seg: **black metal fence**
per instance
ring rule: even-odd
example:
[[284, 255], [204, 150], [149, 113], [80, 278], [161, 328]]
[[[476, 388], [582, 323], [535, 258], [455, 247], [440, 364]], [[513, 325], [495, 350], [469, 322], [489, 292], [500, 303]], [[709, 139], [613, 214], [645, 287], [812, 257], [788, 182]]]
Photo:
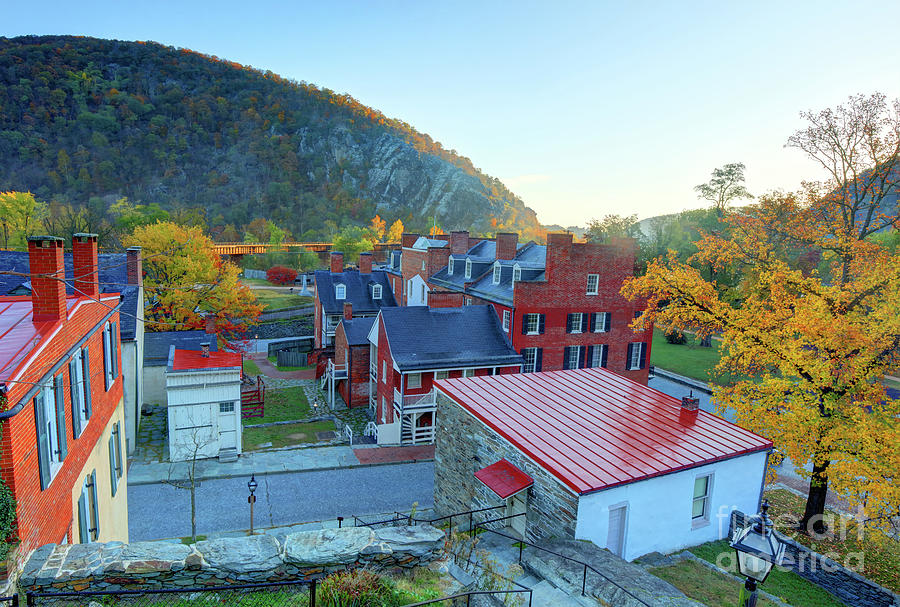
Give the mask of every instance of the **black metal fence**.
[[0, 596], [0, 607], [12, 606], [13, 607], [18, 607], [19, 603], [19, 599], [18, 595], [13, 595], [11, 596]]
[[151, 590], [87, 591], [77, 592], [30, 592], [26, 594], [27, 607], [84, 607], [94, 604], [99, 606], [160, 607], [220, 607], [224, 605], [231, 607], [316, 607], [316, 590], [317, 580], [306, 582], [281, 582], [205, 587], [174, 588]]

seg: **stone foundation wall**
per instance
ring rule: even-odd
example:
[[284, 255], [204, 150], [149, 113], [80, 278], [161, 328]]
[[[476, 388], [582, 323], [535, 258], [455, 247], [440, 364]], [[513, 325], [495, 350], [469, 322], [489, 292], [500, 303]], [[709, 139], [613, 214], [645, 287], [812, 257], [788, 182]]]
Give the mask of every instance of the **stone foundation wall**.
[[441, 555], [444, 544], [444, 532], [427, 525], [411, 527], [392, 527], [374, 530], [365, 526], [292, 533], [281, 538], [265, 535], [207, 540], [192, 545], [170, 542], [141, 542], [129, 544], [118, 542], [66, 545], [49, 544], [33, 551], [18, 581], [19, 589], [25, 591], [85, 591], [151, 589], [301, 580], [323, 577], [335, 571], [359, 567], [375, 569], [410, 568], [429, 563]]
[[[528, 489], [526, 539], [532, 541], [551, 537], [575, 538], [578, 497], [557, 479], [524, 455], [510, 443], [443, 394], [438, 393], [435, 462], [435, 511], [438, 516], [505, 504], [506, 503], [473, 476], [476, 471], [505, 458], [534, 479], [534, 485]], [[506, 516], [506, 510], [500, 509], [476, 515], [475, 521]], [[458, 523], [469, 524], [467, 519]]]
[[[838, 597], [849, 605], [856, 607], [900, 607], [900, 596], [821, 554], [817, 553], [785, 536], [781, 536], [786, 543], [783, 566], [789, 569]], [[746, 515], [736, 509], [731, 516], [731, 532], [745, 520]]]

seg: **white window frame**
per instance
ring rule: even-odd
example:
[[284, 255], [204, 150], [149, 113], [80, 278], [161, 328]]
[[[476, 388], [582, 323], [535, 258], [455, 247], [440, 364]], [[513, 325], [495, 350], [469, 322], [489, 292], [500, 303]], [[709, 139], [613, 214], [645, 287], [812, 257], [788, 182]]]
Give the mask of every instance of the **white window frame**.
[[422, 385], [422, 373], [411, 373], [407, 375], [407, 380], [406, 385], [407, 389], [420, 389]]
[[464, 300], [464, 305], [468, 306], [472, 305], [473, 301], [471, 297], [465, 297]]
[[502, 271], [502, 267], [499, 263], [495, 263], [493, 269], [492, 284], [496, 285], [500, 283]]
[[47, 452], [47, 458], [49, 465], [49, 478], [48, 485], [62, 466], [63, 459], [60, 445], [58, 419], [56, 407], [56, 393], [53, 379], [49, 378], [42, 386], [38, 395], [39, 405], [43, 410], [46, 427], [46, 433], [47, 439], [43, 447]]
[[523, 322], [526, 323], [526, 335], [535, 335], [539, 334], [540, 326], [540, 315], [537, 313], [528, 313], [523, 316]]
[[335, 300], [346, 300], [346, 286], [339, 283], [335, 285]]
[[607, 312], [593, 312], [594, 329], [593, 333], [605, 333], [605, 321]]
[[[573, 366], [563, 366], [567, 370], [578, 369], [581, 358], [581, 350], [583, 346], [579, 345], [571, 345], [566, 347], [566, 352], [568, 360], [568, 365], [575, 365]], [[573, 360], [572, 353], [574, 351], [575, 355]]]
[[454, 271], [454, 259], [451, 257], [448, 262], [448, 275], [453, 275]]
[[103, 333], [104, 368], [105, 376], [105, 388], [108, 392], [118, 376], [118, 334], [116, 322], [107, 321], [104, 326]]
[[587, 288], [586, 295], [597, 295], [599, 292], [599, 274], [587, 274]]
[[221, 414], [230, 413], [234, 413], [235, 409], [235, 405], [234, 402], [220, 402], [219, 405], [219, 413]]
[[629, 362], [629, 370], [640, 370], [640, 362], [642, 353], [645, 346], [644, 342], [634, 342], [630, 345], [632, 345], [631, 359]]
[[382, 298], [382, 286], [378, 284], [374, 284], [373, 287], [372, 294], [372, 298], [375, 300], [381, 300]]
[[512, 277], [512, 283], [516, 282], [521, 281], [521, 267], [519, 264], [515, 264], [513, 268]]
[[462, 377], [466, 378], [467, 377], [474, 377], [475, 375], [475, 369], [473, 368], [467, 368], [462, 370]]
[[587, 361], [587, 366], [590, 368], [602, 368], [603, 356], [609, 345], [605, 344], [594, 344], [592, 352], [591, 359]]
[[464, 276], [466, 279], [470, 279], [472, 274], [472, 263], [471, 259], [467, 258], [466, 260], [465, 267], [465, 271]]
[[424, 272], [426, 268], [426, 262], [423, 258], [421, 266], [421, 270]]
[[447, 379], [449, 378], [449, 371], [447, 370], [443, 370], [441, 371], [436, 371], [435, 374], [435, 378], [436, 380]]
[[508, 333], [510, 331], [511, 319], [511, 312], [508, 310], [503, 310], [502, 323], [503, 330]]
[[537, 348], [525, 348], [521, 350], [524, 360], [523, 373], [530, 373], [535, 372], [537, 360]]
[[[583, 317], [582, 313], [569, 313], [568, 316], [567, 323], [571, 328], [570, 334], [583, 333]], [[577, 323], [575, 322], [577, 319]]]
[[[703, 526], [709, 523], [710, 511], [710, 504], [712, 493], [714, 477], [714, 473], [708, 473], [695, 475], [692, 487], [691, 518], [693, 527]], [[702, 479], [706, 479], [705, 493], [701, 495], [696, 495], [697, 482]], [[702, 512], [698, 515], [693, 514], [695, 506], [699, 501], [702, 505]]]
[[387, 384], [387, 369], [386, 360], [382, 360], [382, 379], [383, 383]]
[[89, 418], [86, 403], [87, 398], [85, 380], [84, 365], [86, 350], [80, 349], [73, 357], [75, 373], [75, 377], [70, 379], [70, 383], [75, 384], [76, 390], [71, 396], [73, 411], [77, 411], [80, 422], [78, 426], [80, 429], [77, 438], [83, 433], [87, 425]]

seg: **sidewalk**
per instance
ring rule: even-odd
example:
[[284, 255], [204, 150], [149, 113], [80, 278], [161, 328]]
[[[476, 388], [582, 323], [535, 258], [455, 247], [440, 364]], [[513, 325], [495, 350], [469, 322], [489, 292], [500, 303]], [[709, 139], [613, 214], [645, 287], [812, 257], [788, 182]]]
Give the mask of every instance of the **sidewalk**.
[[[250, 477], [252, 473], [258, 475], [383, 465], [433, 460], [434, 446], [396, 447], [375, 447], [356, 449], [346, 446], [327, 446], [323, 447], [292, 448], [247, 452], [241, 455], [236, 462], [221, 463], [215, 458], [196, 461], [195, 478], [199, 480], [240, 477]], [[191, 462], [155, 462], [151, 463], [132, 461], [128, 468], [128, 485], [139, 485], [159, 483], [169, 480], [183, 480], [187, 478]]]

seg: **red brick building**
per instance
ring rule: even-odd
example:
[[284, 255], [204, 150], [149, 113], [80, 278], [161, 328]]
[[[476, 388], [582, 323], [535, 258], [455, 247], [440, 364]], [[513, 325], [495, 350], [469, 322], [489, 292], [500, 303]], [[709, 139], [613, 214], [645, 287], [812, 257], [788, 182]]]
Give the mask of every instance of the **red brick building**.
[[339, 395], [349, 407], [363, 407], [369, 403], [370, 344], [367, 336], [377, 317], [364, 317], [352, 318], [352, 304], [345, 304], [345, 316], [335, 331], [335, 358], [334, 356], [336, 389]]
[[120, 336], [120, 294], [100, 293], [97, 277], [97, 235], [79, 234], [73, 236], [75, 295], [66, 295], [62, 239], [46, 235], [28, 238], [32, 296], [0, 296], [0, 393], [7, 401], [0, 416], [2, 423], [1, 475], [16, 499], [16, 526], [21, 545], [20, 556], [45, 543], [128, 540], [124, 413]]

